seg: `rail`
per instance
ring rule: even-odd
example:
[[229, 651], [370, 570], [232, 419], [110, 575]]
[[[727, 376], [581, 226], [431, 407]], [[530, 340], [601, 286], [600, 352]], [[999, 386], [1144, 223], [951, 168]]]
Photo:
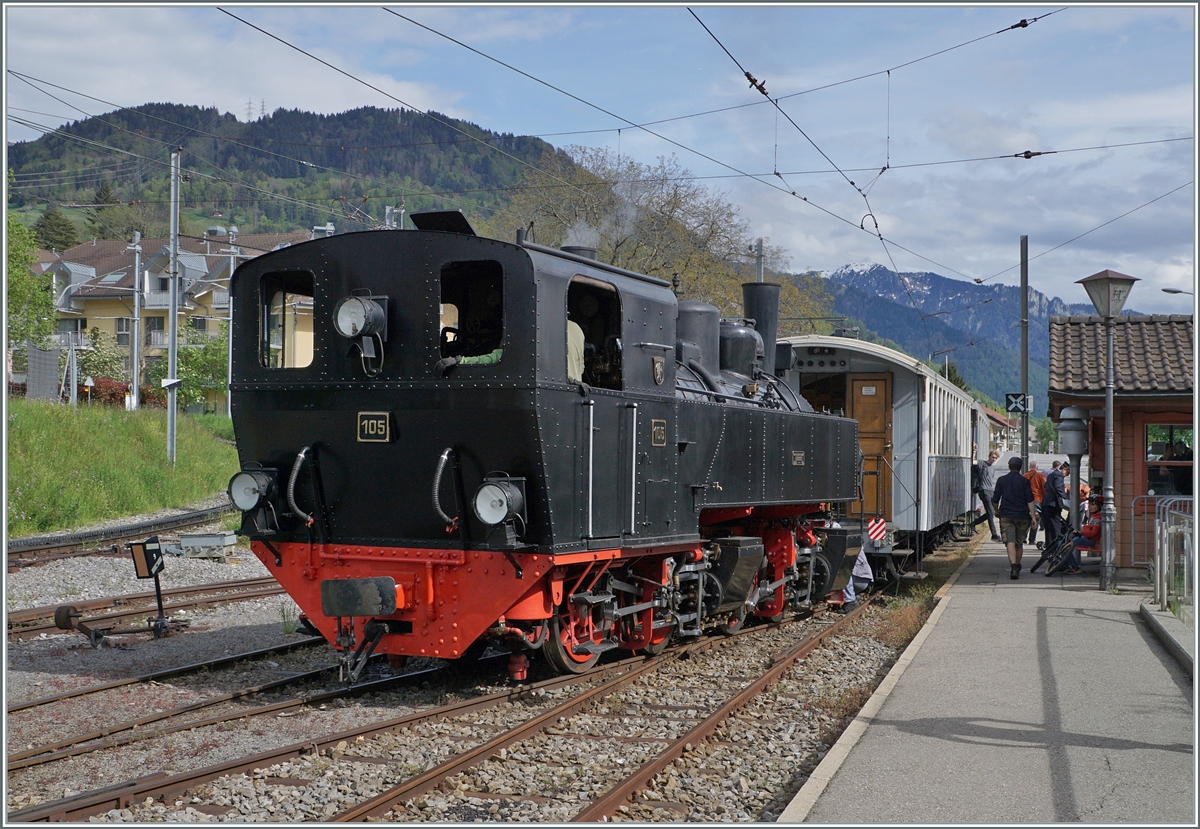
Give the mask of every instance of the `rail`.
[[1152, 530], [1153, 552], [1150, 560], [1154, 584], [1154, 600], [1162, 611], [1169, 610], [1194, 630], [1194, 501], [1192, 497], [1170, 497], [1138, 496], [1131, 507], [1131, 522], [1137, 519], [1139, 501], [1143, 507], [1142, 516], [1149, 513], [1149, 506], [1155, 510]]
[[231, 504], [111, 527], [72, 533], [32, 536], [8, 539], [6, 546], [9, 555], [20, 552], [35, 552], [94, 542], [134, 537], [147, 533], [208, 522], [235, 511]]

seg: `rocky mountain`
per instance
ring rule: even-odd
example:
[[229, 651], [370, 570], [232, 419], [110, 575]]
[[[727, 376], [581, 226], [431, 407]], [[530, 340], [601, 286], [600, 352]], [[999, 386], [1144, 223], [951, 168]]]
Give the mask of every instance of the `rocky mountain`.
[[[895, 341], [910, 355], [926, 360], [939, 351], [947, 352], [933, 358], [936, 363], [949, 358], [972, 387], [1001, 403], [1006, 393], [1020, 391], [1020, 288], [1003, 284], [980, 284], [949, 278], [931, 272], [897, 273], [879, 264], [848, 264], [827, 275], [828, 286], [834, 297], [836, 313], [847, 315], [880, 336]], [[1069, 304], [1056, 297], [1050, 297], [1031, 287], [1029, 293], [1029, 389], [1034, 398], [1034, 413], [1040, 416], [1046, 410], [1049, 360], [1048, 323], [1050, 315], [1094, 313], [1090, 303]]]
[[[997, 283], [981, 285], [928, 272], [907, 272], [898, 275], [884, 266], [876, 264], [849, 264], [828, 275], [830, 283], [845, 285], [912, 310], [914, 305], [927, 320], [937, 319], [953, 329], [987, 338], [1002, 346], [1020, 351], [1020, 290], [1018, 286]], [[1031, 286], [1029, 292], [1029, 347], [1030, 361], [1048, 366], [1048, 320], [1051, 315], [1095, 313], [1090, 303], [1069, 304], [1057, 297], [1049, 297]]]

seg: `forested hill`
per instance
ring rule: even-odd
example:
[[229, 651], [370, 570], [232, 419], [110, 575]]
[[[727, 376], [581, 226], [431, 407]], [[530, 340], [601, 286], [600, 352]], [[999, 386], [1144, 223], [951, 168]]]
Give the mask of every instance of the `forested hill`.
[[[168, 192], [170, 151], [182, 146], [184, 169], [194, 172], [180, 193], [186, 205], [220, 211], [226, 223], [242, 222], [246, 231], [288, 230], [349, 216], [348, 204], [380, 219], [385, 205], [404, 206], [406, 210], [462, 207], [473, 219], [486, 208], [498, 208], [524, 168], [554, 148], [538, 138], [496, 133], [435, 113], [365, 107], [330, 116], [285, 109], [246, 124], [213, 108], [159, 103], [120, 110], [73, 123], [54, 134], [9, 146], [9, 165], [15, 173], [13, 207], [48, 201], [88, 204], [105, 177], [122, 203], [162, 201]], [[241, 185], [267, 189], [281, 197], [272, 198]]]

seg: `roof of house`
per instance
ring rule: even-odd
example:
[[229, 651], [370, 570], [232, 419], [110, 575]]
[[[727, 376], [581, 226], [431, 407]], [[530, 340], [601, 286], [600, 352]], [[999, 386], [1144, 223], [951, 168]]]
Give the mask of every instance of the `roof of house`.
[[[93, 299], [129, 296], [134, 283], [134, 253], [128, 249], [129, 243], [124, 240], [107, 240], [93, 239], [55, 255], [48, 254], [56, 260], [45, 269], [60, 265], [76, 275], [72, 281], [81, 282], [73, 295], [78, 299]], [[187, 268], [207, 275], [228, 261], [228, 254], [220, 252], [229, 242], [218, 237], [208, 240], [180, 237], [180, 261]], [[312, 239], [312, 231], [295, 231], [286, 233], [248, 234], [238, 235], [235, 245], [241, 250], [240, 258], [252, 258], [272, 250]], [[140, 242], [143, 269], [165, 255], [169, 247], [170, 239], [143, 238]], [[209, 284], [202, 278], [192, 287], [220, 287]], [[105, 277], [122, 272], [122, 278], [105, 282]]]
[[1006, 414], [986, 406], [981, 406], [988, 418], [997, 425], [1003, 428], [1014, 428], [1016, 424], [1015, 419], [1010, 417]]
[[[1114, 317], [1114, 391], [1118, 394], [1191, 394], [1194, 388], [1194, 351], [1193, 318], [1189, 315], [1128, 315]], [[1049, 321], [1050, 358], [1049, 391], [1070, 394], [1103, 394], [1105, 390], [1105, 358], [1106, 344], [1104, 319], [1098, 316], [1071, 316], [1053, 315]]]
[[94, 267], [74, 262], [62, 260], [50, 266], [46, 271], [65, 271], [70, 274], [72, 282], [82, 283], [84, 281], [92, 279], [97, 275]]
[[32, 265], [39, 274], [44, 272], [61, 258], [59, 254], [53, 251], [38, 248], [36, 251], [36, 257]]

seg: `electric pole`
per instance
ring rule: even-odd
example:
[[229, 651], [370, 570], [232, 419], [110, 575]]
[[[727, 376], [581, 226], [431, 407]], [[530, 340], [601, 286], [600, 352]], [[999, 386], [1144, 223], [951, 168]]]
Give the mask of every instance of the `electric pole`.
[[179, 199], [180, 149], [171, 153], [170, 228], [169, 300], [168, 369], [168, 377], [162, 381], [167, 390], [168, 400], [168, 446], [167, 457], [170, 464], [174, 466], [176, 458], [176, 405], [179, 382], [177, 378], [178, 338], [179, 266]]
[[1028, 274], [1028, 236], [1023, 234], [1020, 238], [1020, 252], [1021, 266], [1020, 270], [1021, 316], [1020, 320], [1021, 334], [1020, 363], [1021, 391], [1023, 403], [1021, 414], [1021, 455], [1024, 469], [1028, 470], [1029, 454], [1028, 436], [1029, 416], [1028, 359], [1028, 317], [1029, 297]]
[[140, 244], [141, 232], [133, 231], [132, 244], [126, 249], [134, 252], [134, 269], [133, 292], [134, 315], [132, 323], [131, 344], [131, 403], [134, 410], [139, 409], [140, 397], [140, 330], [142, 277], [140, 263], [140, 257], [142, 250]]

